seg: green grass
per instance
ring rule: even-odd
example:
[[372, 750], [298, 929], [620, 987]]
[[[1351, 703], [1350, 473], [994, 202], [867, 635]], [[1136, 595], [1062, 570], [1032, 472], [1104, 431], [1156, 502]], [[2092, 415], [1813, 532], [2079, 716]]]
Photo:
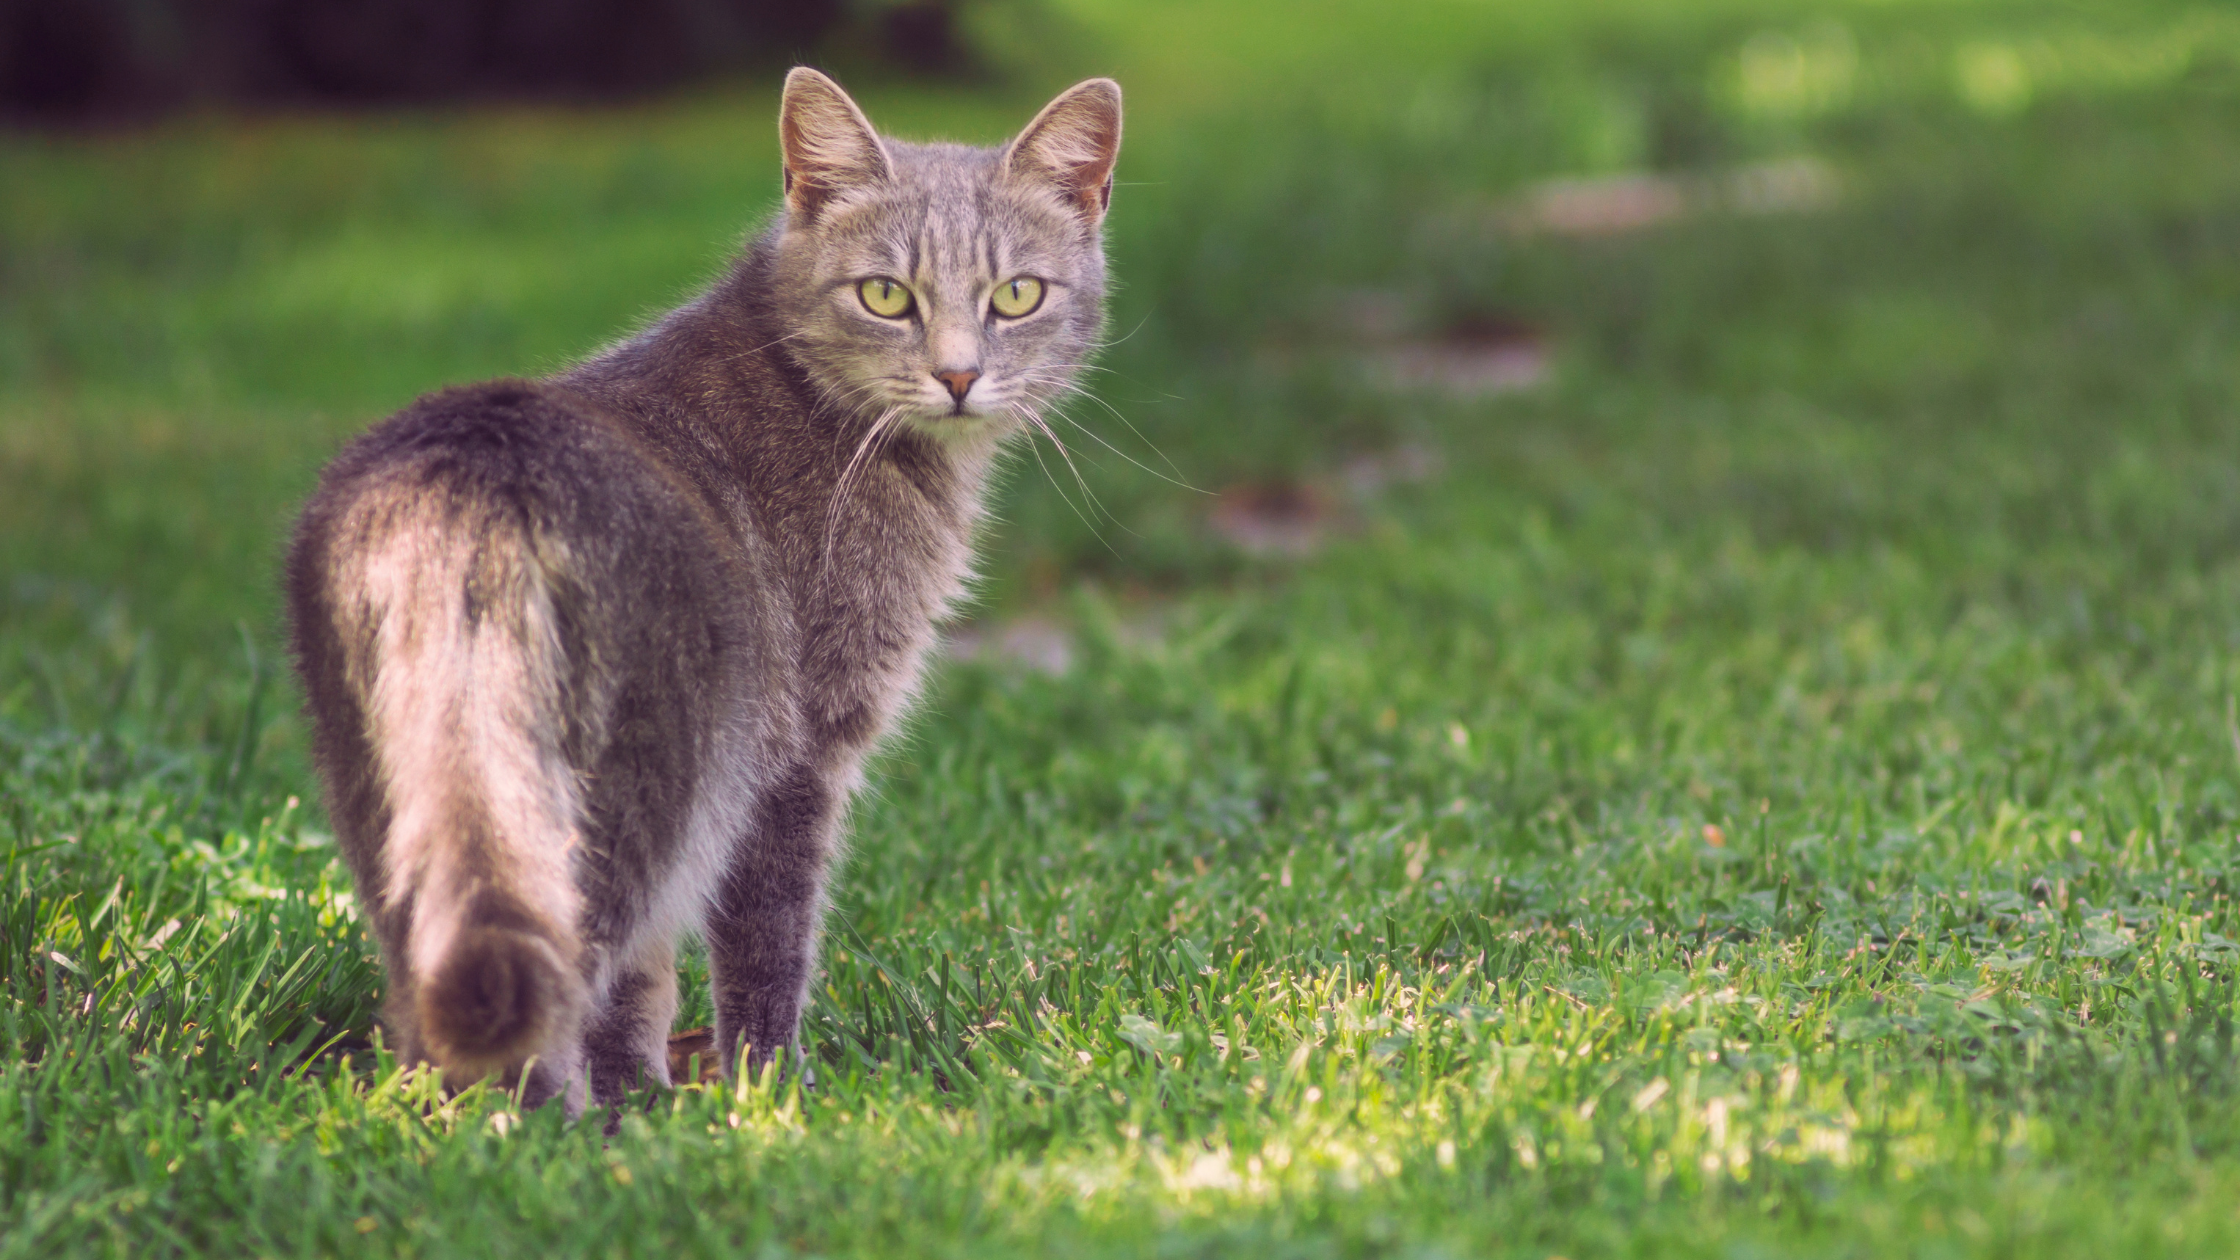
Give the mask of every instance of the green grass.
[[[273, 623], [275, 542], [320, 462], [355, 428], [443, 381], [553, 367], [690, 289], [774, 194], [767, 83], [626, 110], [188, 122], [143, 135], [0, 139], [0, 1241], [0, 1254], [1399, 1255], [2229, 1255], [2240, 1237], [2240, 17], [2188, 5], [1542, 3], [1455, 9], [1125, 6], [1081, 0], [1056, 11], [1065, 59], [967, 97], [900, 85], [861, 93], [890, 129], [995, 139], [1068, 73], [1114, 70], [1131, 86], [1131, 143], [1111, 230], [1120, 291], [1101, 391], [1145, 439], [1092, 406], [1075, 419], [1193, 485], [1334, 476], [1350, 457], [1410, 443], [1438, 453], [1438, 475], [1367, 498], [1327, 549], [1295, 562], [1243, 557], [1204, 527], [1207, 500], [1077, 441], [1112, 518], [1092, 529], [1026, 459], [1005, 494], [985, 614], [1059, 620], [1077, 648], [1065, 676], [951, 663], [860, 806], [809, 1034], [818, 1079], [649, 1095], [615, 1135], [400, 1070], [371, 1040], [379, 978], [320, 815]], [[1809, 214], [1701, 217], [1605, 239], [1518, 237], [1485, 226], [1533, 178], [1645, 168], [1700, 171], [1804, 153], [1832, 164], [1844, 195]], [[1351, 363], [1367, 289], [1425, 318], [1507, 310], [1550, 329], [1560, 366], [1546, 388], [1487, 401], [1390, 393]]]

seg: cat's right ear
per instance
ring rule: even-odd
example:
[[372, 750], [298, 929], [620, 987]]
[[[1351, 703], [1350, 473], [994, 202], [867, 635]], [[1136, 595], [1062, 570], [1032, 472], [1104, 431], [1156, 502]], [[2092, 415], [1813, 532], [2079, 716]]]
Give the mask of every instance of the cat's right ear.
[[820, 208], [836, 194], [853, 187], [886, 180], [892, 173], [887, 154], [865, 115], [832, 79], [809, 67], [795, 67], [785, 81], [779, 124], [786, 200], [791, 213], [801, 222], [812, 221]]

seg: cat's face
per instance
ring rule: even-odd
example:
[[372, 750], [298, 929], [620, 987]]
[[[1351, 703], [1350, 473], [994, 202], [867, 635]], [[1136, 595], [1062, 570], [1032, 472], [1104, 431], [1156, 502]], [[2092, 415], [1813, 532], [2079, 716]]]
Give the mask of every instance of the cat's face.
[[809, 70], [790, 77], [781, 124], [788, 180], [788, 219], [779, 243], [778, 278], [790, 349], [828, 397], [852, 413], [890, 417], [939, 436], [960, 438], [1013, 431], [1064, 391], [1096, 343], [1105, 286], [1100, 227], [1119, 136], [1118, 92], [1106, 81], [1092, 81], [1061, 96], [1014, 143], [999, 150], [878, 140], [836, 85]]

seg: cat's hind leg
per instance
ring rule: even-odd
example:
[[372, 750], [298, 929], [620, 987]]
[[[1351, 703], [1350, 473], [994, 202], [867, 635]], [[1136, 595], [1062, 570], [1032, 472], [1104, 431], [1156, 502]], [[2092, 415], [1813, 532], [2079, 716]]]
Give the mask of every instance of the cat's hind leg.
[[587, 1023], [583, 1043], [592, 1101], [600, 1106], [618, 1103], [636, 1089], [671, 1086], [667, 1051], [669, 1034], [679, 1002], [674, 943], [664, 939], [642, 943], [616, 972], [599, 1009]]
[[571, 1118], [580, 1116], [585, 1110], [587, 1094], [581, 1047], [562, 1047], [550, 1054], [530, 1060], [524, 1072], [507, 1083], [516, 1092], [524, 1109], [536, 1109], [556, 1099], [560, 1101], [565, 1114]]

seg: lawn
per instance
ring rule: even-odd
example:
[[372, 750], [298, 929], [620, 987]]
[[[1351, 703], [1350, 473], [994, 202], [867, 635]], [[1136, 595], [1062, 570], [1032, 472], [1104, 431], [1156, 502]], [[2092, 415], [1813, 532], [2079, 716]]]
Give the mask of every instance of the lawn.
[[320, 809], [275, 620], [277, 542], [320, 465], [351, 432], [442, 382], [554, 369], [692, 290], [775, 201], [774, 79], [617, 108], [194, 119], [122, 134], [0, 137], [0, 1255], [1723, 1256], [2232, 1255], [2240, 1244], [2240, 14], [2222, 4], [2075, 2], [1209, 4], [1052, 0], [1003, 43], [1012, 77], [969, 89], [842, 75], [888, 130], [996, 141], [1070, 77], [1111, 71], [1129, 88], [1130, 132], [1111, 223], [1114, 341], [1067, 441], [1013, 461], [979, 608], [859, 807], [807, 1034], [815, 1086], [773, 1077], [645, 1095], [612, 1135], [479, 1087], [454, 1096], [384, 1055], [373, 1028], [380, 978]]

